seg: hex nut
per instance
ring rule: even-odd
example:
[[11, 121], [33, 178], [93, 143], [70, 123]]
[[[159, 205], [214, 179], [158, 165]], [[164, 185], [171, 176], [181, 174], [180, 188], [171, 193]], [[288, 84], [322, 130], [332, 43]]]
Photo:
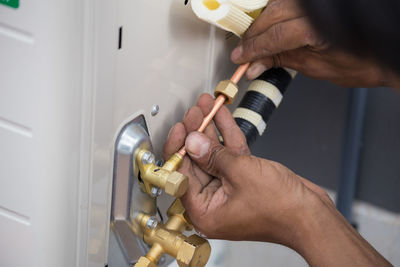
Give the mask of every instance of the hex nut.
[[155, 157], [150, 151], [146, 151], [142, 156], [142, 163], [145, 164], [152, 164], [154, 162], [155, 158]]
[[184, 209], [182, 202], [181, 203], [180, 199], [176, 199], [171, 205], [168, 209], [167, 212], [167, 216], [170, 217], [174, 215], [184, 215], [185, 211], [185, 207]]
[[146, 257], [142, 257], [144, 256], [140, 257], [136, 264], [133, 266], [138, 267], [157, 267], [157, 265], [151, 261]]
[[231, 104], [236, 96], [238, 92], [238, 87], [236, 84], [229, 80], [223, 80], [225, 81], [221, 81], [217, 86], [214, 92], [215, 97], [217, 97], [221, 94], [222, 94], [227, 97], [226, 104]]
[[176, 171], [173, 171], [168, 177], [165, 186], [165, 192], [171, 196], [180, 197], [185, 193], [188, 187], [188, 178], [184, 175]]
[[185, 238], [184, 242], [181, 246], [179, 250], [176, 258], [177, 262], [180, 267], [190, 267], [205, 266], [208, 261], [211, 252], [211, 248], [208, 241], [196, 235], [192, 235], [192, 236]]
[[152, 198], [153, 197], [154, 198], [160, 196], [162, 193], [162, 189], [157, 187], [152, 187], [151, 190], [150, 194]]
[[146, 227], [149, 229], [155, 229], [157, 227], [158, 223], [158, 222], [154, 217], [150, 217], [147, 221], [146, 223]]

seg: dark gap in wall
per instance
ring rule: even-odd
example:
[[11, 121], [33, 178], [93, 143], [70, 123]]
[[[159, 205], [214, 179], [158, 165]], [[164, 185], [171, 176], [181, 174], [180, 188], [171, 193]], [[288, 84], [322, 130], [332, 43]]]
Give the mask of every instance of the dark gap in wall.
[[123, 33], [123, 29], [122, 25], [119, 29], [119, 33], [118, 44], [118, 48], [119, 50], [122, 49], [122, 37]]

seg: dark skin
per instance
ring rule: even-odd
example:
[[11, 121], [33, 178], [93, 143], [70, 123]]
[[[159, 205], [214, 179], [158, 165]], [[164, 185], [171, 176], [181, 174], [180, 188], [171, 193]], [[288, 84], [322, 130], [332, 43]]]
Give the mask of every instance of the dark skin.
[[167, 158], [185, 144], [188, 153], [179, 171], [189, 177], [189, 187], [182, 201], [196, 229], [210, 238], [233, 240], [247, 240], [273, 242], [290, 247], [303, 256], [311, 266], [391, 266], [388, 262], [367, 243], [340, 214], [324, 190], [307, 180], [297, 175], [279, 163], [255, 157], [251, 155], [244, 136], [236, 124], [228, 109], [223, 106], [213, 121], [224, 139], [224, 147], [219, 143], [214, 125], [209, 125], [203, 134], [195, 132], [200, 125], [203, 118], [212, 108], [213, 98], [206, 94], [200, 97], [196, 106], [188, 111], [183, 121], [172, 128], [164, 147], [164, 157]]
[[392, 87], [400, 87], [399, 78], [391, 71], [383, 68], [371, 59], [357, 57], [349, 53], [337, 49], [322, 39], [313, 28], [308, 18], [301, 9], [297, 0], [270, 0], [265, 9], [244, 35], [237, 48], [233, 50], [231, 57], [232, 61], [237, 64], [253, 62], [246, 75], [248, 79], [252, 80], [271, 67], [286, 67], [297, 70], [303, 74], [312, 78], [326, 80], [338, 85], [346, 87], [377, 87], [381, 86]]

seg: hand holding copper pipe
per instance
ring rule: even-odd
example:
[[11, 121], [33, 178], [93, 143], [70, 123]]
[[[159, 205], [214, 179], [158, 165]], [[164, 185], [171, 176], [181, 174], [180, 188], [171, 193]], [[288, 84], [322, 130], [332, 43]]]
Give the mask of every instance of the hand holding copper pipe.
[[[204, 118], [202, 123], [201, 125], [197, 131], [199, 132], [203, 132], [209, 123], [211, 122], [215, 115], [225, 102], [226, 102], [227, 98], [225, 95], [221, 94], [215, 99], [214, 105], [212, 109], [208, 115]], [[232, 76], [230, 80], [234, 83], [237, 84], [248, 69], [250, 65], [250, 63], [246, 63], [239, 66], [235, 72]], [[178, 151], [179, 156], [184, 157], [186, 153], [186, 150], [184, 146]]]

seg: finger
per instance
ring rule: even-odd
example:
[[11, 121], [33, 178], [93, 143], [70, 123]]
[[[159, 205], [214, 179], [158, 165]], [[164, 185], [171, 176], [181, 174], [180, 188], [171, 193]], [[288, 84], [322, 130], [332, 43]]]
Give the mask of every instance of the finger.
[[202, 217], [204, 211], [207, 211], [208, 206], [217, 190], [219, 190], [222, 184], [220, 180], [215, 178], [210, 180], [208, 184], [199, 192], [193, 191], [194, 187], [189, 186], [187, 191], [185, 195], [181, 198], [185, 208], [189, 214], [190, 218], [197, 220]]
[[319, 43], [316, 34], [305, 17], [300, 18], [281, 23], [276, 24], [272, 26], [266, 31], [254, 37], [244, 40], [242, 44], [239, 48], [242, 52], [241, 56], [234, 63], [254, 62], [255, 60], [270, 56], [286, 51], [291, 50], [309, 45], [312, 46]]
[[246, 77], [248, 80], [252, 80], [258, 77], [264, 72], [272, 67], [273, 63], [273, 61], [272, 57], [266, 57], [261, 60], [258, 60], [252, 63], [246, 73]]
[[204, 177], [199, 178], [197, 174], [194, 169], [195, 169], [189, 157], [185, 156], [183, 161], [179, 169], [179, 171], [188, 177], [188, 188], [186, 194], [193, 194], [195, 195], [200, 193], [204, 186], [206, 184], [209, 182], [210, 178]]
[[[201, 110], [204, 116], [204, 117], [209, 114], [213, 107], [215, 101], [213, 97], [209, 94], [202, 94], [199, 98], [197, 104]], [[212, 139], [212, 140], [217, 141], [219, 140], [214, 126], [212, 122], [210, 122], [210, 123], [203, 132]]]
[[250, 66], [246, 74], [246, 78], [250, 80], [256, 79], [258, 77], [264, 72], [270, 68], [274, 68], [285, 67], [299, 71], [303, 70], [305, 66], [310, 63], [311, 58], [308, 56], [312, 56], [307, 52], [304, 51], [308, 50], [304, 47], [295, 50], [287, 51], [269, 57], [265, 57], [261, 59], [254, 61]]
[[188, 153], [192, 160], [202, 169], [206, 172], [216, 177], [221, 178], [228, 178], [235, 173], [237, 167], [235, 163], [235, 156], [223, 146], [219, 142], [215, 142], [205, 135], [201, 133], [195, 132], [190, 133], [185, 142], [185, 146]]
[[164, 145], [163, 150], [163, 155], [164, 159], [168, 159], [172, 154], [176, 152], [184, 145], [185, 139], [187, 134], [184, 126], [182, 123], [178, 123], [172, 127], [168, 135], [167, 140]]
[[276, 0], [274, 1], [269, 1], [265, 9], [246, 32], [243, 37], [243, 39], [248, 39], [260, 34], [270, 28], [272, 25], [286, 21], [295, 19], [304, 16], [304, 11], [298, 6], [298, 1], [288, 0]]
[[202, 122], [204, 116], [201, 110], [198, 106], [194, 106], [190, 108], [186, 114], [183, 120], [183, 123], [185, 127], [187, 133], [189, 133], [193, 131], [196, 131], [200, 126]]
[[232, 116], [232, 115], [226, 106], [222, 106], [215, 116], [214, 120], [217, 127], [222, 136], [224, 141], [224, 145], [228, 148], [234, 153], [238, 155], [249, 155], [250, 151], [248, 146], [244, 135], [240, 129]]

